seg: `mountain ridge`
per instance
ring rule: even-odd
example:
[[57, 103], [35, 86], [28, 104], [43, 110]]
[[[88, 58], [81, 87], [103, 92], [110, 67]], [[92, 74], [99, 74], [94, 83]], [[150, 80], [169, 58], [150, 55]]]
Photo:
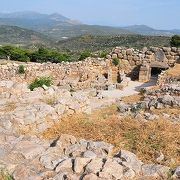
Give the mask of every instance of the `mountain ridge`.
[[55, 39], [58, 41], [64, 39], [76, 37], [89, 34], [97, 36], [102, 35], [108, 36], [111, 35], [134, 34], [157, 36], [171, 36], [175, 34], [180, 34], [180, 30], [177, 29], [173, 30], [158, 30], [150, 27], [146, 25], [135, 25], [123, 27], [115, 27], [109, 26], [93, 25], [83, 24], [77, 20], [73, 20], [62, 15], [58, 13], [46, 14], [30, 11], [23, 11], [25, 12], [4, 13], [0, 13], [0, 25], [19, 26], [17, 27], [25, 28], [27, 29], [36, 31], [50, 37], [50, 38]]

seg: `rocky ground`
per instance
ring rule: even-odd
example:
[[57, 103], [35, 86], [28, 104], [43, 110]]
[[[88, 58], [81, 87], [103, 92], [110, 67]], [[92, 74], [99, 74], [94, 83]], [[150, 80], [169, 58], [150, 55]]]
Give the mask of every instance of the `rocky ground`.
[[[11, 178], [17, 180], [40, 180], [47, 179], [51, 180], [72, 179], [72, 180], [79, 179], [87, 180], [100, 179], [165, 179], [172, 178], [176, 179], [180, 178], [180, 169], [177, 164], [173, 169], [162, 163], [164, 154], [159, 155], [159, 163], [151, 163], [143, 162], [134, 154], [126, 150], [121, 149], [114, 151], [115, 144], [108, 141], [102, 142], [103, 138], [88, 140], [83, 140], [83, 134], [79, 137], [75, 137], [70, 135], [77, 135], [76, 133], [68, 135], [71, 129], [64, 134], [58, 132], [52, 127], [58, 127], [63, 118], [75, 117], [76, 114], [84, 114], [89, 115], [94, 113], [94, 109], [108, 107], [114, 104], [118, 109], [116, 116], [122, 119], [126, 117], [132, 117], [146, 123], [160, 119], [162, 115], [157, 115], [156, 110], [161, 110], [169, 108], [174, 108], [178, 113], [180, 105], [179, 92], [179, 84], [172, 84], [161, 89], [157, 90], [146, 90], [140, 101], [133, 103], [128, 103], [120, 99], [104, 97], [101, 92], [94, 89], [72, 92], [62, 89], [57, 86], [38, 88], [33, 91], [29, 91], [27, 83], [16, 83], [12, 81], [0, 81], [0, 166], [2, 170], [2, 178]], [[171, 114], [167, 111], [163, 116], [178, 127], [180, 118], [179, 113]], [[57, 135], [50, 138], [43, 136], [50, 128]], [[103, 115], [108, 119], [108, 111]], [[174, 133], [174, 138], [178, 138], [178, 132], [176, 132], [176, 137]], [[106, 133], [113, 134], [114, 130]], [[178, 139], [172, 141], [177, 141], [176, 144], [178, 146]], [[179, 151], [177, 146], [175, 151]], [[75, 125], [73, 129], [77, 130]]]

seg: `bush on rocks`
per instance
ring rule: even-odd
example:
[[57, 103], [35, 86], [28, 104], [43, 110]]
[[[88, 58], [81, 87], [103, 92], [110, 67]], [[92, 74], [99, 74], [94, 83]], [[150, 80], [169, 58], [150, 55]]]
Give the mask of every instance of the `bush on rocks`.
[[119, 64], [120, 63], [118, 58], [114, 58], [112, 62], [115, 66], [118, 66]]
[[44, 84], [45, 86], [50, 87], [52, 84], [52, 79], [49, 77], [42, 77], [41, 78], [37, 78], [29, 85], [29, 89], [32, 91], [36, 88], [41, 87], [43, 87]]
[[25, 74], [25, 69], [24, 65], [20, 65], [18, 68], [18, 74]]

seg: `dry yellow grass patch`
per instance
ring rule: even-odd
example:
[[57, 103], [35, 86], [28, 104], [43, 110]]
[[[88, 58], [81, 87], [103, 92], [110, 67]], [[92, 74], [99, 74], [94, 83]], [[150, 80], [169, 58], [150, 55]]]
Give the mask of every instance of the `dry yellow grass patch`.
[[43, 102], [49, 105], [54, 105], [56, 102], [58, 98], [57, 96], [53, 95], [51, 96], [45, 96], [42, 100]]
[[152, 110], [153, 113], [157, 115], [162, 116], [163, 113], [167, 114], [171, 116], [176, 116], [180, 115], [180, 108], [166, 108], [162, 109], [156, 109]]
[[[124, 118], [118, 117], [117, 110], [115, 106], [101, 110], [99, 110], [90, 115], [83, 115], [85, 114], [74, 115], [71, 117], [63, 119], [60, 123], [56, 125], [47, 131], [43, 133], [43, 137], [48, 139], [55, 138], [63, 134], [68, 134], [73, 135], [78, 138], [89, 139], [87, 140], [104, 141], [112, 144], [115, 146], [114, 153], [118, 152], [121, 148], [129, 150], [135, 153], [139, 158], [145, 162], [156, 162], [157, 153], [162, 152], [165, 156], [165, 161], [161, 163], [172, 167], [173, 166], [179, 164], [180, 164], [180, 124], [174, 124], [169, 121], [163, 120], [153, 121], [146, 123], [141, 122], [130, 117]], [[174, 162], [170, 160], [173, 158]]]
[[131, 103], [136, 103], [142, 100], [143, 96], [139, 94], [137, 94], [135, 95], [127, 96], [122, 98], [122, 100], [124, 103], [133, 104]]
[[167, 73], [169, 76], [178, 77], [180, 76], [180, 64], [176, 64], [175, 67], [172, 68], [167, 71]]
[[10, 112], [15, 110], [16, 108], [17, 107], [15, 102], [7, 102], [4, 108], [3, 109], [4, 112]]

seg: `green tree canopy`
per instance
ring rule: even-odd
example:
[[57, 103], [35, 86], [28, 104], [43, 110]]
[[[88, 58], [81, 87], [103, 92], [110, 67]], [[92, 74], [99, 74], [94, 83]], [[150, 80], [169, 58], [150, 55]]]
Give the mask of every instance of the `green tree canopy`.
[[174, 35], [173, 37], [172, 35], [171, 42], [171, 46], [180, 47], [180, 36], [178, 35]]

